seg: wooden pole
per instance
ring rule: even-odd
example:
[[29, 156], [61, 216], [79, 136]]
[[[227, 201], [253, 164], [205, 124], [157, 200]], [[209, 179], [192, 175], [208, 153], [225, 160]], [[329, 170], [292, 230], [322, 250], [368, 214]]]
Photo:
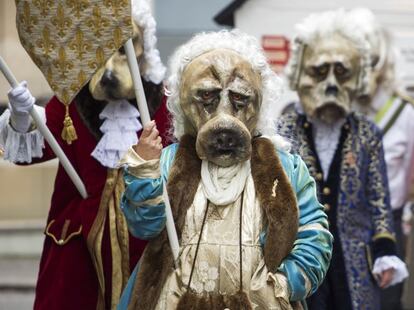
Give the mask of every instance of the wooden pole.
[[[129, 39], [124, 45], [129, 67], [134, 85], [137, 103], [140, 114], [141, 120], [144, 126], [151, 120], [142, 83], [141, 78], [139, 67], [137, 61], [133, 44], [132, 39]], [[165, 182], [163, 182], [163, 198], [165, 205], [166, 211], [166, 227], [170, 245], [173, 255], [175, 262], [178, 258], [179, 254], [179, 244], [176, 230], [166, 187]]]

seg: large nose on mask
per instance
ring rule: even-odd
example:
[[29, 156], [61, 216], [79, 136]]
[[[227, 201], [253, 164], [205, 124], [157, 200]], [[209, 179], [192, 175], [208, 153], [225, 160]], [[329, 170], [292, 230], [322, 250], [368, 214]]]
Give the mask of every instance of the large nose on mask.
[[235, 150], [239, 145], [239, 139], [240, 134], [232, 130], [227, 129], [217, 132], [214, 136], [214, 143], [216, 146], [216, 150], [224, 152], [229, 151], [235, 151]]
[[118, 82], [117, 78], [115, 76], [111, 70], [108, 70], [106, 69], [103, 74], [100, 82], [103, 87], [113, 87], [117, 86]]
[[339, 88], [338, 88], [336, 79], [333, 73], [330, 73], [327, 79], [326, 87], [325, 91], [325, 95], [330, 96], [337, 96], [338, 92], [339, 92]]

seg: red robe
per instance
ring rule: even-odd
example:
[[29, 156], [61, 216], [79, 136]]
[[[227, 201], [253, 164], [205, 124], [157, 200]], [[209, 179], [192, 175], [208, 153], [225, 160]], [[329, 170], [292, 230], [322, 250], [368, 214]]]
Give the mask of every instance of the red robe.
[[[104, 167], [90, 155], [96, 146], [98, 142], [83, 123], [78, 112], [75, 104], [70, 104], [70, 113], [78, 138], [69, 146], [61, 137], [65, 112], [64, 105], [54, 97], [50, 101], [46, 108], [47, 125], [83, 181], [89, 194], [87, 199], [83, 200], [61, 165], [59, 165], [55, 182], [47, 224], [46, 233], [37, 282], [34, 309], [50, 310], [57, 309], [109, 309], [116, 304], [120, 288], [118, 287], [115, 297], [111, 297], [112, 279], [112, 256], [117, 250], [111, 243], [109, 211], [99, 211], [105, 199], [119, 200], [121, 194], [116, 191], [112, 183], [121, 182], [123, 174], [116, 170]], [[126, 232], [115, 234], [116, 242], [129, 246], [129, 255], [115, 255], [125, 263], [123, 269], [127, 274], [115, 279], [114, 284], [124, 286], [129, 276], [129, 272], [134, 268], [147, 242], [136, 239]], [[166, 134], [167, 112], [164, 99], [162, 104], [155, 116], [161, 136]], [[49, 160], [56, 157], [46, 143], [42, 159], [34, 159], [34, 163]], [[99, 225], [103, 227], [101, 241], [95, 230]], [[100, 253], [94, 252], [91, 245], [93, 240], [98, 240], [95, 244], [95, 248], [101, 248]], [[103, 272], [98, 277], [96, 262], [100, 262]], [[118, 209], [118, 214], [112, 222], [123, 223]], [[100, 223], [94, 223], [99, 216], [104, 220]], [[102, 304], [105, 299], [105, 308]], [[105, 186], [106, 193], [103, 198]]]

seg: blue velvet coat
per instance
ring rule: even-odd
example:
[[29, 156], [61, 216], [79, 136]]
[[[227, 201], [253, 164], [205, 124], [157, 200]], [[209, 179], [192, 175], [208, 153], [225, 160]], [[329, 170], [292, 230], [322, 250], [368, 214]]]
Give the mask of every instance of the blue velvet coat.
[[374, 124], [365, 119], [362, 115], [354, 114], [349, 115], [342, 129], [340, 145], [341, 149], [337, 151], [332, 165], [337, 165], [330, 168], [330, 174], [340, 174], [332, 178], [334, 184], [324, 183], [317, 155], [313, 143], [311, 124], [307, 121], [306, 116], [297, 111], [290, 111], [281, 118], [278, 129], [280, 134], [291, 139], [297, 144], [299, 152], [309, 169], [310, 174], [314, 176], [320, 186], [318, 190], [320, 199], [328, 201], [327, 210], [331, 222], [330, 228], [334, 235], [336, 244], [341, 248], [347, 277], [347, 281], [353, 310], [380, 309], [379, 289], [370, 271], [372, 261], [376, 258], [385, 255], [395, 255], [395, 239], [393, 235], [392, 219], [385, 162], [380, 131]]

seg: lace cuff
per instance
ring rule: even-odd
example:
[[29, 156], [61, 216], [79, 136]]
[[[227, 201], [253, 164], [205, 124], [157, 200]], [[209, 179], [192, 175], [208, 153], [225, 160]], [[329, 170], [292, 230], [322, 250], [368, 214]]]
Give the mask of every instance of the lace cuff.
[[375, 274], [379, 274], [388, 269], [394, 269], [394, 273], [393, 278], [389, 285], [387, 287], [397, 284], [401, 282], [406, 278], [409, 276], [408, 271], [406, 266], [404, 262], [396, 256], [383, 256], [376, 259], [374, 264], [373, 271], [371, 271]]
[[[4, 159], [14, 163], [31, 163], [32, 158], [38, 158], [43, 157], [44, 139], [40, 132], [36, 129], [26, 133], [21, 133], [15, 130], [10, 124], [10, 110], [6, 110], [0, 117], [0, 144], [4, 150]], [[44, 121], [46, 119], [44, 109], [35, 107]]]

